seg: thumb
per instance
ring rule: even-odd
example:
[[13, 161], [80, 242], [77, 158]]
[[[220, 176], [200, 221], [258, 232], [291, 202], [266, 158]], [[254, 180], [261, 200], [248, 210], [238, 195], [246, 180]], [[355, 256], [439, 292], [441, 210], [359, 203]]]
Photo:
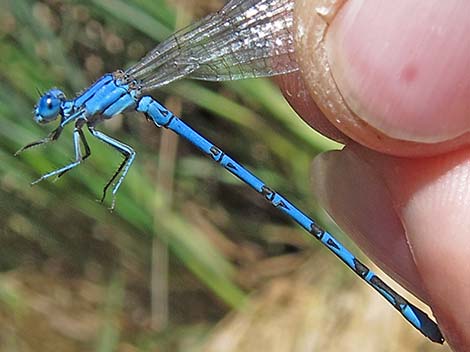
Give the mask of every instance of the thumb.
[[416, 155], [447, 151], [468, 142], [470, 138], [470, 41], [467, 36], [470, 29], [470, 2], [458, 0], [441, 1], [437, 0], [376, 0], [372, 1], [354, 0], [297, 0], [296, 5], [297, 37], [297, 55], [306, 87], [327, 118], [341, 131], [362, 144], [387, 153], [402, 155]]

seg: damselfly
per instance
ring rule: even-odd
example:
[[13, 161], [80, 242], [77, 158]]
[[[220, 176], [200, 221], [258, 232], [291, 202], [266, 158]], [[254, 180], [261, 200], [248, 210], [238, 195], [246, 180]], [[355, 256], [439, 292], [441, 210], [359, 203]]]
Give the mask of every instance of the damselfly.
[[72, 163], [44, 175], [33, 183], [55, 176], [60, 176], [77, 166], [92, 154], [82, 128], [86, 127], [92, 136], [110, 145], [126, 158], [104, 188], [103, 199], [110, 186], [114, 205], [116, 195], [135, 157], [135, 151], [129, 146], [97, 130], [96, 126], [105, 119], [109, 119], [122, 112], [133, 110], [141, 112], [158, 127], [168, 128], [186, 139], [214, 160], [266, 198], [272, 205], [286, 214], [322, 243], [390, 303], [414, 326], [432, 341], [442, 343], [444, 339], [438, 327], [426, 314], [399, 295], [363, 264], [337, 240], [284, 197], [270, 188], [236, 161], [189, 126], [149, 95], [151, 90], [185, 77], [196, 79], [218, 81], [278, 75], [299, 70], [294, 57], [293, 14], [294, 0], [231, 0], [221, 10], [178, 32], [159, 45], [140, 61], [125, 71], [119, 70], [101, 77], [96, 82], [73, 99], [67, 99], [62, 91], [54, 88], [43, 95], [35, 108], [35, 120], [39, 123], [49, 123], [60, 117], [59, 126], [45, 138], [26, 145], [18, 153], [34, 146], [57, 140], [66, 126], [73, 123], [73, 144], [76, 156]]

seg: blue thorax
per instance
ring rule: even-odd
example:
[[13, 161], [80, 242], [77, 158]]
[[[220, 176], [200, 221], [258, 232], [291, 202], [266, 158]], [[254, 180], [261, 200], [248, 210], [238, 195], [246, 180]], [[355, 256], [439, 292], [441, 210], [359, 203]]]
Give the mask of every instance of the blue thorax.
[[121, 70], [111, 74], [106, 74], [100, 78], [92, 85], [74, 99], [67, 101], [65, 95], [61, 90], [54, 88], [45, 93], [39, 100], [34, 112], [34, 118], [37, 123], [47, 123], [53, 121], [59, 116], [65, 121], [69, 122], [74, 119], [81, 118], [89, 119], [97, 114], [106, 120], [120, 113], [135, 108], [140, 98], [140, 91], [138, 83], [134, 80], [129, 79]]

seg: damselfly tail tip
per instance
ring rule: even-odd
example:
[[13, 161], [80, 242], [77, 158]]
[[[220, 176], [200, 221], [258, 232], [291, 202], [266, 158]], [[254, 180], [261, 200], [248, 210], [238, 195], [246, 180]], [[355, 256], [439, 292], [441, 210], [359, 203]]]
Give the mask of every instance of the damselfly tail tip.
[[422, 311], [418, 308], [413, 306], [413, 310], [416, 317], [419, 320], [420, 324], [419, 330], [428, 338], [432, 341], [436, 343], [443, 344], [445, 340], [439, 328], [438, 324], [429, 317], [426, 313]]

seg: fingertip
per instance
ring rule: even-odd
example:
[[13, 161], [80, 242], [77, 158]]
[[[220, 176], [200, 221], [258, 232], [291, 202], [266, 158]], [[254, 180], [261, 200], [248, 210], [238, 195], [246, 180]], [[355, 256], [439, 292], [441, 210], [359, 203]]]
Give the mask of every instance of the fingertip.
[[470, 45], [465, 44], [469, 29], [470, 3], [458, 0], [440, 1], [379, 0], [375, 1], [349, 0], [341, 9], [328, 29], [325, 40], [328, 59], [335, 82], [349, 108], [364, 121], [376, 129], [393, 138], [412, 142], [435, 143], [453, 139], [470, 130], [470, 103], [470, 63], [469, 59]]
[[[296, 54], [301, 70], [302, 78], [309, 94], [332, 125], [350, 138], [372, 149], [390, 154], [406, 156], [431, 155], [450, 151], [468, 143], [470, 136], [470, 121], [467, 117], [470, 113], [470, 86], [468, 53], [470, 46], [462, 48], [462, 29], [458, 29], [454, 24], [446, 29], [443, 39], [434, 41], [432, 30], [423, 43], [419, 36], [419, 32], [437, 23], [460, 22], [467, 17], [456, 14], [470, 12], [470, 5], [454, 0], [447, 2], [421, 2], [419, 12], [405, 11], [409, 7], [416, 7], [416, 2], [383, 0], [371, 3], [358, 0], [297, 0], [295, 10], [296, 32]], [[421, 45], [418, 57], [405, 56], [413, 44]], [[380, 7], [378, 3], [383, 3], [395, 10], [390, 13], [380, 10], [376, 15], [372, 8]], [[414, 26], [409, 26], [409, 33], [403, 33], [400, 22], [419, 22]], [[387, 18], [390, 30], [383, 35], [381, 25]], [[381, 47], [386, 44], [390, 53]], [[452, 40], [446, 40], [446, 36], [454, 36]], [[462, 28], [469, 26], [468, 20]], [[418, 70], [410, 70], [411, 65]], [[369, 21], [371, 15], [375, 21]]]
[[326, 153], [315, 160], [313, 166], [313, 189], [320, 201], [343, 229], [364, 249], [367, 254], [395, 279], [420, 297], [431, 306], [447, 339], [456, 351], [466, 351], [463, 346], [470, 346], [470, 334], [467, 328], [470, 323], [470, 307], [467, 303], [470, 292], [468, 255], [470, 251], [470, 242], [468, 238], [470, 218], [464, 214], [470, 213], [470, 190], [467, 183], [470, 178], [470, 148], [432, 158], [414, 159], [385, 156], [354, 144], [344, 151]]
[[[416, 265], [429, 296], [434, 312], [443, 328], [447, 338], [456, 351], [464, 351], [470, 344], [470, 333], [468, 327], [470, 323], [470, 307], [467, 300], [470, 295], [470, 284], [466, 278], [470, 276], [470, 266], [467, 261], [470, 250], [470, 243], [468, 237], [470, 226], [470, 219], [467, 215], [470, 211], [470, 192], [468, 186], [470, 175], [470, 150], [469, 148], [437, 157], [417, 160], [403, 160], [396, 164], [392, 171], [386, 176], [388, 185], [394, 183], [392, 192], [399, 195], [397, 201], [402, 205], [399, 209]], [[401, 179], [399, 184], [391, 179]]]

